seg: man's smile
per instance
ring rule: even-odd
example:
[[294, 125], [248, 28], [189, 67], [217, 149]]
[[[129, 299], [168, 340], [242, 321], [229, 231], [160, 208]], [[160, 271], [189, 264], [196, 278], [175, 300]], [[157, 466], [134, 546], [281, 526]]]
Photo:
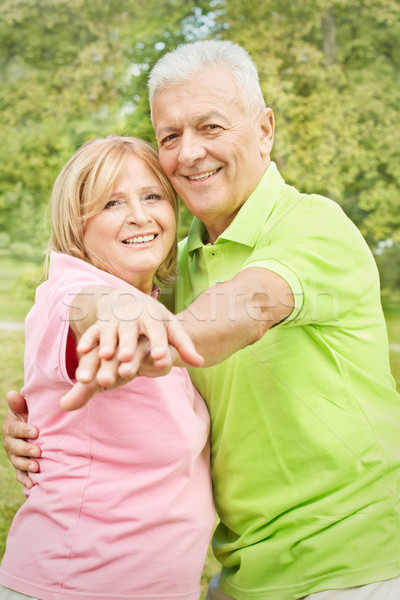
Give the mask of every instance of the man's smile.
[[216, 169], [197, 174], [193, 175], [185, 175], [184, 177], [190, 180], [191, 181], [203, 181], [207, 179], [218, 172], [221, 168], [221, 167]]

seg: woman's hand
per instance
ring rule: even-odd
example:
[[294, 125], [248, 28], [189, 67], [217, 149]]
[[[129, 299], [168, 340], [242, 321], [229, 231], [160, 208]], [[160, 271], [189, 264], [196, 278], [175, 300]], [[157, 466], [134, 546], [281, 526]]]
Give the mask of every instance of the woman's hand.
[[[101, 385], [113, 385], [117, 377], [114, 363], [110, 365], [113, 376], [110, 384], [109, 379], [105, 374], [104, 364], [115, 359], [120, 363], [131, 362], [133, 367], [136, 361], [139, 365], [147, 355], [140, 346], [140, 342], [145, 338], [148, 342], [147, 348], [155, 367], [159, 366], [161, 372], [171, 366], [170, 346], [175, 348], [182, 361], [189, 365], [197, 367], [203, 365], [203, 360], [196, 350], [194, 344], [177, 317], [156, 300], [143, 294], [139, 296], [130, 293], [123, 289], [110, 290], [110, 293], [101, 295], [98, 301], [96, 313], [97, 320], [85, 332], [81, 332], [77, 349], [82, 355], [90, 353], [95, 346], [99, 346], [97, 354], [87, 361], [88, 369], [92, 371], [92, 361], [98, 374], [98, 380]], [[82, 373], [81, 364], [76, 378], [82, 382], [93, 379], [93, 372]], [[97, 364], [98, 359], [105, 361], [99, 368]], [[122, 371], [119, 376], [124, 376]]]
[[[142, 294], [140, 298], [122, 289], [103, 293], [99, 299], [96, 308], [97, 320], [83, 333], [72, 326], [79, 340], [77, 349], [80, 359], [75, 375], [78, 383], [61, 399], [61, 407], [66, 410], [74, 410], [82, 407], [97, 393], [124, 385], [138, 375], [161, 376], [166, 375], [174, 364], [182, 364], [199, 367], [203, 364], [203, 359], [197, 352], [192, 341], [177, 318], [156, 300]], [[86, 303], [87, 293], [84, 299]]]

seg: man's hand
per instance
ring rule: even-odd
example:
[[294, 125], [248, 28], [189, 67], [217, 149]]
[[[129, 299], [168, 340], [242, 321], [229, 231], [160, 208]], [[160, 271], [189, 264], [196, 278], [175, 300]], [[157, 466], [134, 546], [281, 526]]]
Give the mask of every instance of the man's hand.
[[[77, 349], [79, 353], [84, 354], [88, 353], [98, 344], [98, 358], [105, 361], [110, 361], [115, 358], [121, 363], [132, 361], [137, 355], [137, 345], [141, 339], [147, 338], [149, 351], [155, 367], [159, 366], [161, 372], [171, 366], [169, 346], [175, 347], [182, 361], [192, 366], [202, 366], [203, 360], [197, 351], [191, 339], [177, 318], [161, 304], [149, 296], [137, 292], [133, 294], [124, 289], [115, 289], [109, 288], [109, 294], [102, 293], [97, 302], [96, 311], [96, 322], [83, 331], [71, 324], [79, 340]], [[87, 361], [87, 367], [90, 372], [83, 373], [81, 367], [77, 373], [78, 380], [82, 382], [93, 379], [91, 368], [92, 361]], [[102, 385], [108, 385], [108, 377], [103, 377], [105, 369], [100, 368], [98, 381]], [[114, 377], [110, 385], [116, 381]]]
[[34, 457], [40, 457], [40, 448], [36, 445], [27, 442], [26, 439], [36, 439], [38, 435], [37, 429], [33, 426], [27, 423], [28, 417], [28, 412], [25, 400], [18, 392], [11, 391], [7, 393], [7, 401], [10, 409], [2, 428], [3, 436], [3, 445], [7, 455], [16, 470], [16, 480], [29, 489], [33, 487], [34, 483], [26, 472], [35, 472], [39, 471], [39, 463], [31, 458]]
[[[122, 386], [137, 376], [165, 376], [174, 364], [184, 364], [197, 367], [202, 365], [203, 359], [197, 352], [191, 339], [175, 316], [155, 300], [142, 294], [139, 298], [125, 289], [119, 290], [109, 289], [107, 294], [103, 291], [97, 302], [96, 311], [97, 321], [82, 333], [82, 321], [75, 325], [72, 319], [70, 324], [79, 339], [77, 350], [80, 355], [80, 360], [75, 376], [78, 383], [61, 399], [61, 407], [66, 410], [73, 410], [83, 407], [96, 393]], [[88, 306], [79, 305], [79, 313]], [[80, 300], [78, 295], [74, 302], [74, 308]], [[83, 297], [83, 302], [87, 303], [87, 291]]]

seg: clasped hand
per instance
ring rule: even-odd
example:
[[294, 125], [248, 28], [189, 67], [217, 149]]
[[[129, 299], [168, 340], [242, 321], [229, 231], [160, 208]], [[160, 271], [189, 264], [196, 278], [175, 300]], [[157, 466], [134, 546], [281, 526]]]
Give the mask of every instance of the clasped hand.
[[138, 302], [138, 297], [124, 290], [114, 290], [108, 294], [103, 294], [98, 302], [96, 313], [97, 320], [80, 336], [79, 328], [70, 321], [70, 325], [79, 339], [77, 346], [79, 364], [75, 375], [77, 382], [61, 400], [61, 407], [65, 410], [74, 410], [82, 407], [98, 392], [122, 386], [137, 376], [153, 377], [166, 375], [173, 365], [188, 365], [198, 367], [202, 365], [203, 359], [196, 351], [192, 341], [177, 318], [161, 304], [152, 298], [142, 294]]

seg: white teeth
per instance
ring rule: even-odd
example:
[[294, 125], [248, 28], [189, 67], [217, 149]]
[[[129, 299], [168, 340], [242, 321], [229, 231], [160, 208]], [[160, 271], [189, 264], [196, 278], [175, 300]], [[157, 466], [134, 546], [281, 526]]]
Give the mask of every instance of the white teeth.
[[219, 170], [217, 169], [210, 171], [203, 173], [199, 175], [188, 176], [189, 179], [192, 180], [203, 180], [214, 174]]
[[134, 237], [124, 241], [123, 243], [128, 244], [137, 244], [144, 243], [152, 241], [155, 237], [155, 234], [149, 234], [151, 235], [140, 236]]

